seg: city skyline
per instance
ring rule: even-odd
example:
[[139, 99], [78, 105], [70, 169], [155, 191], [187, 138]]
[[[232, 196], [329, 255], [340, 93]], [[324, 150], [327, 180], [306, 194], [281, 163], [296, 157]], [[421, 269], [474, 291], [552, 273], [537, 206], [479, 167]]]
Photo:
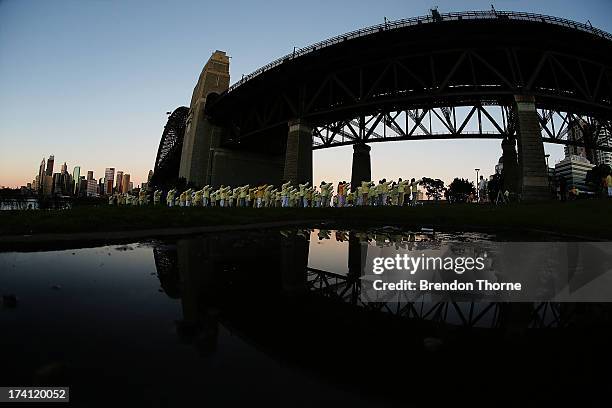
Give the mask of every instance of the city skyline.
[[134, 182], [130, 180], [130, 174], [121, 170], [117, 170], [117, 179], [115, 183], [115, 167], [105, 167], [104, 177], [98, 178], [93, 170], [87, 170], [86, 176], [81, 175], [81, 166], [74, 166], [71, 173], [66, 162], [60, 165], [60, 172], [54, 172], [55, 155], [51, 154], [46, 161], [42, 160], [37, 173], [32, 180], [19, 187], [23, 193], [27, 192], [49, 197], [54, 196], [94, 197], [108, 196], [117, 193], [126, 193], [131, 192], [135, 189], [148, 188], [153, 171], [149, 170], [147, 181], [134, 186]]
[[[346, 15], [347, 2], [324, 3], [325, 13], [315, 12], [316, 7], [283, 3], [268, 15], [255, 5], [235, 3], [223, 7], [215, 5], [216, 18], [196, 30], [200, 17], [207, 14], [206, 3], [187, 2], [180, 8], [169, 8], [158, 2], [143, 9], [136, 1], [125, 4], [63, 2], [51, 4], [9, 1], [0, 3], [0, 110], [0, 186], [17, 187], [30, 182], [40, 158], [52, 152], [63, 162], [102, 174], [110, 162], [116, 169], [125, 168], [121, 163], [129, 163], [133, 183], [137, 185], [147, 180], [167, 117], [165, 113], [188, 103], [199, 72], [212, 51], [223, 48], [233, 59], [230, 65], [231, 83], [296, 47], [301, 47], [344, 32], [390, 20], [426, 14], [431, 4], [419, 0], [408, 5], [395, 1], [382, 1], [374, 13], [369, 5], [351, 3], [351, 18], [339, 18]], [[449, 140], [372, 143], [372, 180], [428, 176], [449, 182], [455, 177], [474, 179], [474, 168], [480, 168], [485, 175], [492, 174], [501, 152], [500, 140]], [[606, 31], [612, 31], [610, 1], [583, 1], [579, 7], [570, 2], [493, 1], [495, 8], [538, 12], [586, 22]], [[316, 151], [314, 155], [314, 182], [350, 180], [351, 146]], [[449, 0], [437, 3], [441, 12], [471, 9], [490, 9], [491, 1], [472, 1], [459, 6]], [[552, 166], [564, 157], [563, 146], [545, 144]], [[136, 30], [129, 22], [137, 18], [142, 22]], [[162, 26], [171, 26], [173, 30], [158, 30]], [[264, 24], [272, 29], [258, 30]], [[292, 18], [297, 11], [303, 18]], [[307, 21], [317, 18], [314, 26]]]
[[[21, 187], [34, 182], [37, 175], [40, 177], [43, 173], [48, 176], [53, 176], [53, 174], [61, 173], [72, 174], [73, 179], [76, 173], [80, 176], [81, 169], [85, 167], [78, 164], [69, 166], [65, 160], [61, 165], [60, 171], [54, 171], [55, 154], [52, 154], [47, 157], [43, 157], [40, 165], [38, 174], [34, 174], [34, 178], [30, 180], [27, 180], [19, 186], [14, 186], [16, 188]], [[97, 172], [94, 170], [84, 170], [88, 176], [83, 176], [87, 181], [90, 177], [96, 180], [103, 179], [106, 186], [109, 181], [112, 181], [112, 188], [116, 188], [116, 184], [114, 181], [114, 174], [117, 167], [106, 167], [101, 173], [105, 176], [100, 178], [96, 177]], [[117, 170], [117, 175], [118, 173], [130, 175], [130, 173], [121, 170]], [[139, 182], [137, 185], [148, 182], [148, 177], [146, 181]], [[6, 187], [11, 188], [12, 186], [0, 185], [2, 188]], [[152, 170], [148, 170], [150, 173]]]

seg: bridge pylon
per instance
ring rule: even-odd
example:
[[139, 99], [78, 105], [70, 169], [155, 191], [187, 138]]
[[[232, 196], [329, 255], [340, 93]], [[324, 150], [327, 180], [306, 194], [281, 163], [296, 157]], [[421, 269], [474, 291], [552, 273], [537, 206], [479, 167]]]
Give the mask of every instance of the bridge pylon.
[[371, 147], [364, 143], [358, 143], [353, 145], [352, 169], [351, 178], [351, 191], [355, 191], [362, 181], [371, 181], [371, 164], [370, 153]]
[[312, 125], [305, 121], [301, 120], [295, 120], [288, 123], [289, 127], [286, 148], [283, 178], [284, 181], [289, 181], [296, 185], [308, 182], [312, 185], [313, 179], [312, 133], [313, 129]]
[[516, 95], [514, 99], [517, 116], [518, 146], [519, 188], [522, 200], [529, 201], [545, 200], [550, 198], [547, 169], [545, 159], [545, 155], [538, 115], [536, 110], [534, 96]]
[[212, 55], [204, 67], [193, 92], [183, 143], [179, 172], [179, 177], [185, 178], [187, 182], [198, 187], [202, 187], [210, 181], [211, 163], [211, 150], [219, 146], [221, 137], [222, 129], [212, 123], [205, 111], [206, 102], [209, 95], [213, 93], [219, 94], [228, 89], [230, 80], [229, 69], [229, 57], [225, 52], [216, 50]]

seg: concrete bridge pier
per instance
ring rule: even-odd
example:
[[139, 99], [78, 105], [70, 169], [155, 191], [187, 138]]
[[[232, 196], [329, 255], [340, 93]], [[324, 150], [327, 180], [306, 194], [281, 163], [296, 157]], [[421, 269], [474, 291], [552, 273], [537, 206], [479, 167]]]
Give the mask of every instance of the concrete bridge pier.
[[183, 319], [177, 322], [177, 330], [180, 337], [194, 343], [202, 353], [209, 354], [217, 348], [219, 327], [214, 305], [216, 293], [214, 283], [215, 266], [211, 253], [211, 241], [205, 237], [201, 239], [182, 239], [177, 242], [177, 260], [181, 286], [181, 299]]
[[519, 182], [519, 190], [521, 194], [521, 200], [528, 201], [545, 200], [550, 198], [544, 149], [538, 117], [533, 96], [515, 95], [515, 105], [517, 114]]
[[307, 292], [307, 272], [310, 241], [302, 236], [294, 235], [290, 237], [282, 238], [280, 242], [281, 255], [280, 258], [282, 288], [284, 295], [294, 296], [298, 296]]
[[289, 123], [288, 139], [287, 139], [283, 177], [283, 181], [289, 181], [295, 185], [307, 182], [311, 184], [313, 180], [312, 139], [313, 126], [306, 122], [301, 120], [296, 120]]
[[368, 245], [369, 244], [361, 242], [356, 233], [351, 231], [349, 232], [348, 251], [348, 273], [347, 277], [350, 285], [351, 285], [351, 304], [358, 304], [360, 292], [359, 289], [361, 285], [361, 277], [365, 276], [365, 267], [367, 259]]
[[505, 137], [502, 142], [503, 157], [502, 161], [503, 167], [503, 190], [513, 193], [518, 193], [518, 178], [519, 180], [518, 166], [516, 148], [516, 139], [513, 137]]
[[351, 191], [355, 191], [362, 181], [371, 181], [371, 166], [370, 153], [371, 147], [364, 143], [358, 143], [353, 145], [352, 171], [351, 176]]

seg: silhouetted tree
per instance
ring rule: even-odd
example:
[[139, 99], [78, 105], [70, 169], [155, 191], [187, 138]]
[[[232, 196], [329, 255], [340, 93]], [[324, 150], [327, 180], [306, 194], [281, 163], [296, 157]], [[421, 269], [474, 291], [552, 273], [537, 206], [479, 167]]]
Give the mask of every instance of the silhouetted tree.
[[452, 203], [465, 203], [468, 199], [471, 194], [476, 194], [476, 190], [472, 182], [471, 182], [466, 179], [455, 178], [449, 185], [446, 191], [445, 195], [448, 200]]
[[442, 180], [423, 177], [420, 183], [420, 185], [424, 186], [425, 190], [426, 190], [426, 194], [429, 198], [433, 198], [435, 200], [439, 200], [443, 196], [446, 189]]

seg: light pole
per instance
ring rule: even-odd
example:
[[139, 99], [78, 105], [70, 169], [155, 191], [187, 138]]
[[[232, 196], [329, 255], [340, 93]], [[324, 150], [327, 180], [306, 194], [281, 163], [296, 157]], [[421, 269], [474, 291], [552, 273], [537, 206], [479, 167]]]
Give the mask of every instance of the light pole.
[[480, 169], [478, 168], [475, 169], [476, 173], [476, 184], [475, 184], [477, 192], [477, 202], [480, 202], [480, 195], [479, 197], [480, 192], [479, 185], [478, 187], [479, 173]]
[[546, 164], [547, 179], [549, 188], [550, 191], [551, 186], [550, 181], [549, 164], [549, 160], [550, 154], [545, 154]]

